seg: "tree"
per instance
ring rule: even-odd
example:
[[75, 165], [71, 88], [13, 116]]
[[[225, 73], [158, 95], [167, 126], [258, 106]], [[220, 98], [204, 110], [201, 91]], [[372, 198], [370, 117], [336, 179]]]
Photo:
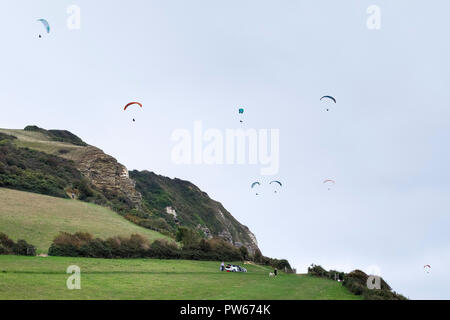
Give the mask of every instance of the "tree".
[[194, 247], [198, 245], [200, 240], [200, 235], [194, 230], [190, 228], [186, 227], [179, 227], [176, 234], [176, 241], [180, 242], [183, 244], [183, 248], [190, 248]]

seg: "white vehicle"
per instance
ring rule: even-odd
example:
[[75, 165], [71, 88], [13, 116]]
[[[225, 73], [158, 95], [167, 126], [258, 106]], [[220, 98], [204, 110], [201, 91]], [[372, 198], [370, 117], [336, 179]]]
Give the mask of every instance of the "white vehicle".
[[248, 271], [244, 268], [238, 265], [235, 265], [227, 264], [225, 268], [226, 271], [229, 272], [246, 272]]

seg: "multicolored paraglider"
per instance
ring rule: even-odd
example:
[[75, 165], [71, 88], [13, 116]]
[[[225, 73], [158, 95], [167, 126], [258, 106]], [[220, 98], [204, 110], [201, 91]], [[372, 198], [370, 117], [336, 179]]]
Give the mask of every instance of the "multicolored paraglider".
[[[137, 104], [135, 105], [137, 105], [141, 107], [141, 108], [143, 107], [141, 103], [137, 102], [131, 102], [127, 104], [126, 104], [124, 108], [124, 111], [126, 111], [129, 106]], [[133, 122], [135, 122], [135, 120], [133, 117]]]
[[424, 266], [424, 271], [427, 273], [429, 273], [431, 268], [432, 267], [428, 264]]
[[[280, 181], [275, 180], [273, 181], [272, 181], [268, 184], [272, 185], [271, 184], [279, 185], [278, 186], [277, 188], [278, 188], [282, 187], [282, 183]], [[274, 193], [277, 193], [277, 189], [276, 189], [275, 188]]]
[[335, 181], [330, 179], [327, 179], [323, 181], [323, 185], [324, 183], [328, 188], [329, 191], [331, 188], [331, 186], [335, 185]]
[[[323, 99], [327, 99], [326, 100], [334, 102], [336, 104], [337, 102], [335, 98], [331, 96], [327, 95], [325, 96], [323, 96], [319, 99], [322, 101]], [[329, 111], [329, 108], [325, 109], [328, 111]]]
[[[256, 181], [255, 183], [254, 181], [251, 185], [251, 189], [254, 189], [257, 185], [258, 187], [262, 184], [260, 182]], [[259, 195], [257, 191], [256, 194], [257, 195]]]
[[[48, 35], [49, 32], [50, 34], [50, 26], [47, 20], [45, 19], [37, 19], [37, 21], [41, 22], [45, 29]], [[40, 33], [39, 36], [40, 39], [42, 37]]]

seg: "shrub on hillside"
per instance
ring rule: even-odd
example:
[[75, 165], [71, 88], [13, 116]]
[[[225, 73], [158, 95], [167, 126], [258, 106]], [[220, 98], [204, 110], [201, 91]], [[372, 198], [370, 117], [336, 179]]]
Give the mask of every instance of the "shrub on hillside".
[[28, 256], [32, 256], [36, 255], [36, 247], [28, 243], [24, 240], [18, 240], [16, 244], [13, 240], [12, 240], [5, 234], [4, 233], [0, 233], [0, 254], [12, 254]]
[[214, 239], [208, 240], [202, 239], [197, 246], [192, 246], [179, 248], [177, 244], [164, 239], [154, 241], [151, 245], [145, 237], [136, 234], [129, 237], [111, 237], [105, 240], [95, 238], [91, 235], [87, 233], [78, 233], [72, 234], [61, 232], [54, 240], [49, 249], [49, 255], [56, 256], [77, 256], [101, 258], [149, 258], [172, 259], [231, 261], [243, 260], [243, 257], [239, 249], [226, 242], [221, 239]]

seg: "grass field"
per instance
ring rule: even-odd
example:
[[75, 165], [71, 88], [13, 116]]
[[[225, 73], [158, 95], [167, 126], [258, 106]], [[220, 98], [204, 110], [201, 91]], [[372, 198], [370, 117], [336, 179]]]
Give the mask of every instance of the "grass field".
[[[0, 256], [0, 299], [163, 299], [276, 299], [361, 299], [351, 293], [339, 283], [331, 280], [312, 277], [305, 275], [280, 274], [277, 278], [269, 278], [268, 273], [272, 269], [254, 265], [245, 265], [248, 273], [228, 273], [218, 271], [220, 262], [146, 259], [101, 259], [54, 257], [36, 257]], [[78, 265], [81, 269], [81, 290], [68, 290], [66, 286], [67, 279], [70, 275], [65, 273], [69, 265]]]
[[106, 208], [92, 204], [74, 200], [56, 198], [37, 194], [0, 188], [0, 230], [14, 240], [23, 239], [37, 247], [39, 253], [46, 253], [53, 239], [60, 231], [71, 232], [83, 231], [91, 233], [96, 237], [105, 238], [120, 235], [130, 235], [136, 232], [145, 236], [151, 241], [161, 238], [168, 238], [154, 231], [140, 227], [128, 221], [116, 213]]

